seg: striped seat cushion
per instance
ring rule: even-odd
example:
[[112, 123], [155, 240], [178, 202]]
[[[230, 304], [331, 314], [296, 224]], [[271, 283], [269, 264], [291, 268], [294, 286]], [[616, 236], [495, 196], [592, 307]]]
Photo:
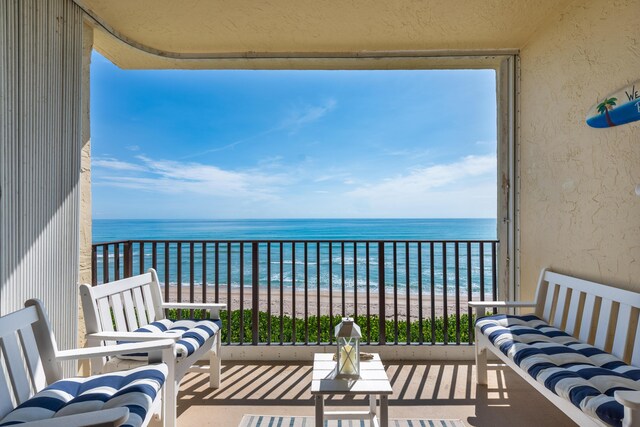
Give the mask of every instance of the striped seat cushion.
[[[175, 347], [178, 360], [184, 359], [192, 354], [198, 349], [205, 344], [205, 342], [219, 331], [221, 324], [221, 320], [182, 320], [174, 321], [167, 319], [162, 319], [135, 330], [135, 332], [178, 334], [182, 336], [176, 343]], [[147, 353], [134, 353], [131, 354], [117, 356], [121, 359], [136, 360], [147, 360]], [[119, 341], [120, 344], [126, 341]]]
[[616, 357], [593, 346], [579, 341], [563, 331], [549, 325], [534, 315], [523, 316], [495, 315], [479, 319], [476, 324], [487, 338], [508, 357], [537, 381], [556, 394], [570, 401], [588, 415], [612, 426], [621, 426], [621, 421], [624, 416], [624, 407], [614, 400], [614, 392], [620, 390], [640, 390], [640, 368], [628, 365]]
[[165, 382], [168, 367], [164, 364], [154, 364], [130, 370], [82, 378], [71, 378], [58, 381], [45, 388], [7, 414], [0, 422], [0, 427], [20, 424], [31, 421], [45, 420], [51, 418], [98, 411], [120, 407], [127, 407], [129, 411], [129, 417], [122, 426], [133, 427], [141, 426], [157, 394]]

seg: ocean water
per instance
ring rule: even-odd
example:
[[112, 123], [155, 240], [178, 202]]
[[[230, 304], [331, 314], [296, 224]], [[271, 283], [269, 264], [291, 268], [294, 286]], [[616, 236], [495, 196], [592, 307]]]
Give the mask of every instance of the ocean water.
[[212, 239], [253, 240], [265, 239], [280, 240], [303, 240], [326, 239], [353, 240], [415, 239], [420, 240], [496, 240], [496, 219], [287, 219], [265, 220], [131, 220], [93, 219], [93, 243], [118, 240], [133, 240], [137, 239], [160, 240], [197, 239], [208, 240]]
[[[265, 220], [106, 220], [94, 219], [93, 224], [93, 243], [123, 240], [173, 240], [166, 255], [164, 244], [157, 244], [155, 261], [160, 281], [171, 285], [190, 284], [225, 287], [251, 286], [253, 273], [251, 244], [225, 243], [213, 244], [196, 243], [193, 248], [193, 277], [191, 276], [190, 245], [183, 242], [179, 260], [177, 240], [264, 241], [258, 245], [258, 276], [260, 286], [267, 286], [317, 290], [332, 288], [365, 291], [368, 285], [372, 292], [378, 289], [379, 260], [377, 243], [354, 242], [366, 240], [385, 240], [384, 283], [388, 292], [393, 292], [396, 287], [416, 293], [420, 287], [430, 289], [432, 282], [436, 293], [455, 294], [455, 283], [459, 284], [461, 293], [465, 295], [470, 283], [473, 294], [479, 292], [481, 282], [489, 292], [493, 285], [492, 254], [497, 248], [496, 244], [479, 242], [496, 239], [496, 219], [309, 219]], [[152, 245], [133, 243], [133, 272], [143, 271], [154, 263]], [[99, 280], [103, 277], [103, 255], [100, 249], [97, 254]], [[111, 245], [109, 256], [110, 278], [114, 277], [114, 251]], [[453, 240], [474, 241], [470, 245], [440, 242]], [[319, 240], [338, 240], [344, 243], [314, 242]], [[416, 240], [431, 240], [439, 242], [418, 244]], [[203, 266], [203, 250], [206, 250], [206, 264]], [[265, 240], [279, 241], [268, 245]], [[120, 246], [121, 263], [124, 251]], [[291, 241], [312, 241], [307, 243]]]

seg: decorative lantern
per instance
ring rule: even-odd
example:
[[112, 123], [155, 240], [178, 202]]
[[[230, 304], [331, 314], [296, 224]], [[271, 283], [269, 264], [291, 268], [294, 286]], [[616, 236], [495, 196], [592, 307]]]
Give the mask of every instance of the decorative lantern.
[[335, 334], [337, 345], [336, 364], [336, 379], [358, 379], [360, 376], [360, 367], [359, 342], [362, 337], [360, 327], [354, 323], [353, 318], [343, 318], [341, 323], [335, 327]]

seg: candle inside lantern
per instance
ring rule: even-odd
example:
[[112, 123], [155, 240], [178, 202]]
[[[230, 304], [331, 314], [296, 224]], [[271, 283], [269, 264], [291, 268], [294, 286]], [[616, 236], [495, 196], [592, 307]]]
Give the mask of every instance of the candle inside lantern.
[[337, 379], [358, 379], [360, 375], [359, 352], [359, 341], [362, 337], [360, 329], [354, 322], [352, 318], [343, 318], [342, 322], [336, 326], [335, 333], [337, 346], [336, 357], [337, 362], [335, 374]]
[[346, 344], [341, 348], [339, 365], [342, 367], [342, 373], [348, 375], [352, 375], [357, 374], [356, 365], [356, 355], [351, 345]]

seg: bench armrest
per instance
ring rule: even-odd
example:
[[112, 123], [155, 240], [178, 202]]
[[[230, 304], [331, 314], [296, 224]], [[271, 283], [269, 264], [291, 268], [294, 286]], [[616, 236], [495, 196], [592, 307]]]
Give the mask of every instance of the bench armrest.
[[468, 305], [476, 309], [476, 318], [480, 318], [486, 316], [486, 308], [525, 308], [536, 307], [536, 302], [532, 301], [469, 301]]
[[475, 307], [493, 308], [495, 307], [499, 308], [504, 307], [510, 308], [515, 307], [535, 307], [537, 302], [529, 301], [524, 302], [520, 301], [469, 301], [468, 306]]
[[127, 418], [129, 414], [128, 408], [122, 407], [82, 413], [71, 415], [41, 420], [23, 423], [19, 426], [32, 427], [72, 427], [95, 426], [101, 426], [110, 425], [117, 426], [122, 424]]
[[626, 408], [630, 408], [632, 410], [640, 410], [640, 391], [616, 391], [614, 394], [615, 399]]
[[615, 400], [624, 406], [624, 417], [622, 421], [622, 426], [636, 426], [640, 424], [640, 391], [615, 391], [614, 396]]
[[174, 352], [173, 348], [176, 341], [169, 339], [158, 340], [140, 343], [131, 343], [105, 346], [81, 348], [77, 349], [57, 351], [56, 356], [56, 361], [62, 361], [95, 358], [105, 357], [126, 354], [142, 352], [163, 352], [167, 351]]
[[88, 341], [131, 341], [138, 342], [170, 339], [176, 341], [180, 339], [184, 331], [150, 333], [152, 332], [138, 332], [116, 331], [105, 331], [101, 332], [93, 333], [85, 335]]
[[171, 302], [169, 303], [163, 303], [162, 306], [163, 309], [197, 309], [208, 310], [210, 314], [208, 318], [216, 320], [220, 319], [219, 311], [227, 308], [227, 305], [223, 303], [197, 303], [175, 302]]

